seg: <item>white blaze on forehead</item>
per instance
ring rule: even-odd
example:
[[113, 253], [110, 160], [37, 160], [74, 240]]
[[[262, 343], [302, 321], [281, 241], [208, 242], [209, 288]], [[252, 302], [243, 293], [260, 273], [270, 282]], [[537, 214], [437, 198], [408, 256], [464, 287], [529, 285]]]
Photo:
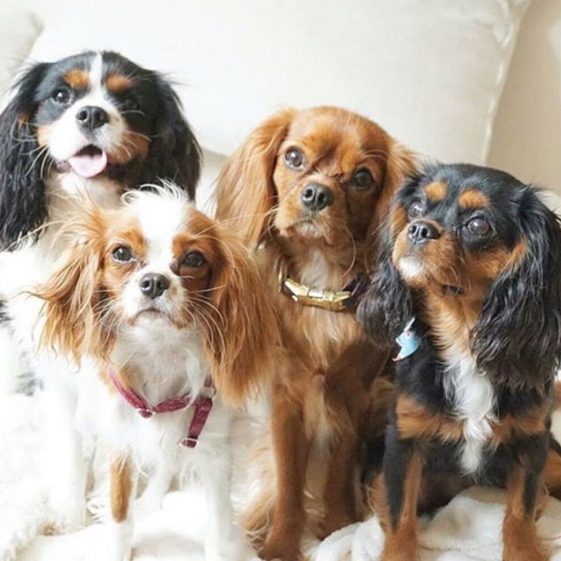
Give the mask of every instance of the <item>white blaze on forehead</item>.
[[146, 244], [147, 252], [146, 258], [147, 266], [169, 267], [175, 257], [173, 253], [173, 243], [178, 234], [184, 230], [186, 221], [188, 204], [184, 198], [176, 194], [169, 194], [165, 192], [157, 194], [149, 192], [138, 192], [131, 200], [130, 207], [139, 222]]

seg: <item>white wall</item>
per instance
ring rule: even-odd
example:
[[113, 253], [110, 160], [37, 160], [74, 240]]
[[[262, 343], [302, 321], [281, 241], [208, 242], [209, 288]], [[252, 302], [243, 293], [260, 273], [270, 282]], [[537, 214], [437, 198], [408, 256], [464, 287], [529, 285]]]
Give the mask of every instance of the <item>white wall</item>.
[[552, 188], [561, 194], [561, 0], [533, 0], [521, 29], [518, 43], [513, 56], [512, 65], [505, 87], [495, 124], [495, 132], [489, 160], [490, 165], [506, 169], [523, 180]]

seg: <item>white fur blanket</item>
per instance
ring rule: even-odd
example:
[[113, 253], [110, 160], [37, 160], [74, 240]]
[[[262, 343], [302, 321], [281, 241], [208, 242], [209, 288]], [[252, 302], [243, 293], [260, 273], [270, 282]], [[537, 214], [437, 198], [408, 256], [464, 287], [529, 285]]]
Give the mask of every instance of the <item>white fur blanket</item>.
[[[19, 395], [0, 397], [0, 561], [98, 561], [102, 559], [106, 528], [97, 523], [78, 532], [59, 536], [35, 536], [38, 528], [48, 519], [49, 512], [42, 490], [38, 410], [32, 398]], [[505, 500], [504, 493], [496, 490], [473, 488], [458, 496], [430, 520], [423, 521], [421, 561], [501, 561], [502, 546], [501, 531]], [[167, 494], [161, 511], [138, 520], [134, 539], [135, 561], [204, 561], [201, 540], [205, 530], [204, 502], [201, 490], [194, 486], [186, 491]], [[376, 518], [366, 522], [347, 527], [333, 534], [322, 543], [310, 542], [305, 546], [313, 561], [377, 561], [383, 545], [383, 535]], [[538, 525], [540, 534], [551, 550], [553, 561], [561, 561], [561, 503], [551, 498]], [[17, 552], [23, 543], [26, 548]], [[561, 426], [559, 417], [555, 426]]]

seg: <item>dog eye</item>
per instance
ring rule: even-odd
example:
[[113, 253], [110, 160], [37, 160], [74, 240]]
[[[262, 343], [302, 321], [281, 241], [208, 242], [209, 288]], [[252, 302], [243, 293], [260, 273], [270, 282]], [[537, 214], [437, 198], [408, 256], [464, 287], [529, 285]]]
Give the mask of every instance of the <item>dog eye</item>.
[[409, 208], [408, 213], [408, 217], [411, 219], [417, 218], [423, 215], [424, 213], [424, 205], [420, 202], [414, 202]]
[[52, 95], [52, 99], [57, 103], [62, 104], [66, 104], [69, 102], [71, 97], [71, 93], [68, 88], [59, 88], [54, 91]]
[[206, 260], [202, 253], [198, 251], [192, 251], [187, 253], [183, 259], [182, 264], [188, 267], [193, 268], [198, 268], [203, 266], [206, 262]]
[[470, 233], [477, 236], [485, 236], [491, 231], [491, 227], [489, 223], [485, 218], [481, 217], [475, 217], [468, 222], [465, 226]]
[[374, 184], [374, 180], [369, 170], [365, 169], [360, 169], [354, 174], [353, 181], [356, 186], [360, 188], [368, 188]]
[[134, 257], [131, 249], [126, 246], [120, 246], [112, 251], [112, 256], [115, 261], [121, 263], [126, 263], [132, 261]]
[[284, 160], [288, 167], [294, 169], [299, 169], [303, 167], [304, 161], [304, 157], [302, 151], [296, 148], [289, 148], [284, 155]]
[[139, 103], [135, 98], [131, 97], [126, 97], [123, 101], [121, 105], [122, 109], [126, 111], [134, 111], [139, 109], [140, 107]]

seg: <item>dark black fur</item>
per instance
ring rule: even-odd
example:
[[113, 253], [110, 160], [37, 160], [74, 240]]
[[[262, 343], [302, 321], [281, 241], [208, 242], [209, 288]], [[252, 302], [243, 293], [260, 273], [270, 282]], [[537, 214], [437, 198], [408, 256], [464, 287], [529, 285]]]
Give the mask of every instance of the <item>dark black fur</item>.
[[[63, 83], [63, 76], [73, 68], [89, 70], [96, 53], [88, 52], [51, 63], [39, 63], [30, 67], [15, 85], [12, 100], [0, 116], [0, 247], [14, 250], [20, 238], [33, 232], [48, 219], [48, 211], [43, 180], [49, 174], [56, 173], [56, 164], [47, 152], [40, 151], [35, 134], [38, 126], [52, 123], [64, 113], [66, 107], [54, 102], [52, 97], [57, 88], [66, 87], [74, 100], [88, 92], [71, 90]], [[133, 188], [143, 183], [155, 183], [162, 179], [173, 180], [188, 191], [193, 199], [200, 172], [201, 159], [199, 146], [181, 111], [179, 99], [167, 80], [156, 72], [142, 68], [115, 52], [103, 52], [103, 75], [118, 71], [133, 79], [134, 85], [126, 94], [115, 94], [114, 100], [130, 128], [152, 138], [148, 158], [142, 161], [134, 160], [127, 165], [110, 165], [106, 174], [122, 183], [125, 189]], [[131, 110], [131, 101], [135, 109]]]
[[[479, 368], [492, 381], [497, 399], [495, 415], [499, 420], [510, 414], [515, 418], [542, 404], [549, 412], [553, 406], [553, 379], [561, 357], [561, 232], [557, 216], [540, 201], [535, 190], [503, 172], [469, 165], [429, 165], [405, 184], [397, 194], [395, 204], [407, 208], [422, 197], [422, 187], [436, 181], [443, 181], [448, 187], [447, 199], [424, 212], [460, 239], [465, 251], [484, 252], [499, 242], [511, 250], [520, 242], [526, 245], [520, 261], [510, 270], [501, 274], [490, 289], [472, 336], [472, 349]], [[443, 380], [449, 373], [431, 336], [430, 326], [424, 323], [422, 309], [422, 293], [409, 290], [391, 259], [395, 239], [400, 232], [391, 232], [389, 222], [385, 229], [385, 240], [371, 285], [358, 308], [358, 318], [377, 343], [390, 344], [411, 318], [418, 316], [413, 327], [422, 343], [414, 354], [397, 362], [396, 385], [398, 395], [407, 394], [430, 413], [455, 417], [454, 404], [445, 396]], [[551, 419], [546, 419], [546, 431], [531, 437], [516, 437], [495, 449], [485, 449], [480, 471], [465, 477], [461, 475], [459, 460], [462, 443], [446, 443], [436, 440], [403, 440], [399, 434], [395, 410], [391, 415], [385, 441], [384, 472], [392, 521], [396, 526], [403, 504], [404, 479], [413, 451], [420, 453], [424, 463], [424, 473], [430, 476], [446, 474], [465, 478], [465, 485], [475, 483], [504, 487], [514, 465], [524, 465], [523, 503], [528, 513], [533, 511], [548, 450], [560, 454], [561, 448], [547, 429]], [[459, 195], [465, 188], [478, 188], [491, 203], [485, 211], [493, 228], [488, 236], [476, 238], [460, 231], [462, 210], [455, 205]]]

